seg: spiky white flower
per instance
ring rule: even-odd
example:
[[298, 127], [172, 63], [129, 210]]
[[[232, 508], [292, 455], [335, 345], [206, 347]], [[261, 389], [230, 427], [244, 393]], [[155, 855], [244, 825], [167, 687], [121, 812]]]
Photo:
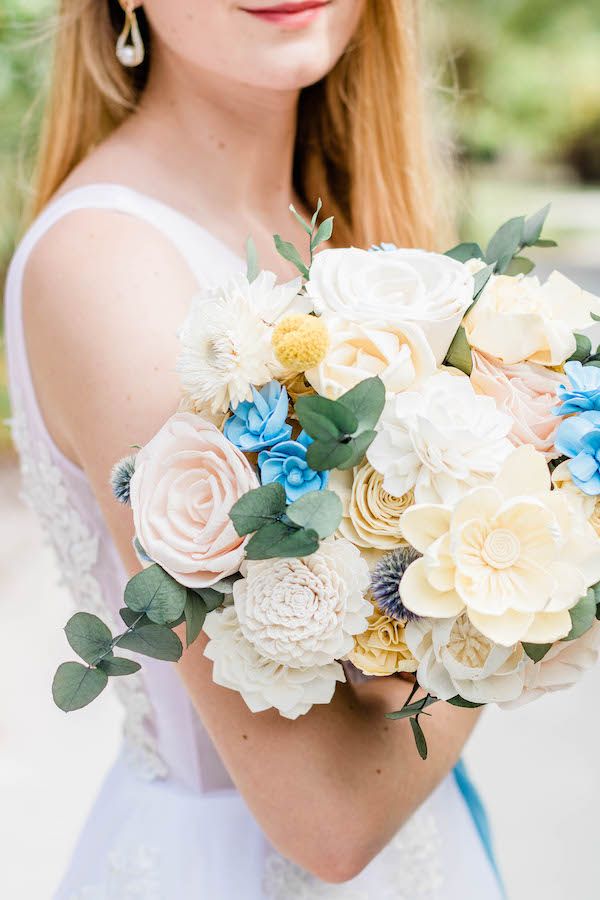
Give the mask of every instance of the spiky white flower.
[[179, 335], [183, 347], [176, 366], [185, 392], [194, 409], [199, 412], [207, 411], [213, 414], [226, 411], [243, 401], [252, 399], [251, 386], [259, 387], [281, 374], [281, 368], [274, 355], [271, 340], [273, 323], [285, 313], [305, 310], [308, 300], [297, 296], [302, 282], [299, 278], [282, 285], [276, 285], [275, 274], [262, 271], [251, 284], [245, 275], [237, 275], [224, 286], [208, 290], [196, 298]]

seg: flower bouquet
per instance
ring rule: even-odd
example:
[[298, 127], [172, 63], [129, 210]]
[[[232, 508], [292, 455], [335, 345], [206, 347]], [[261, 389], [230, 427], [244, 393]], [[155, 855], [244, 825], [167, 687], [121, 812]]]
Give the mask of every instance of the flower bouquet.
[[188, 646], [204, 628], [215, 683], [239, 692], [253, 713], [272, 708], [291, 720], [332, 699], [336, 685], [356, 670], [372, 678], [402, 673], [415, 684], [403, 708], [387, 716], [410, 719], [419, 754], [428, 755], [420, 717], [437, 700], [465, 707], [515, 704], [568, 685], [598, 658], [600, 579], [600, 355], [586, 335], [600, 317], [599, 301], [555, 271], [544, 284], [530, 274], [533, 264], [522, 255], [526, 247], [554, 245], [540, 237], [548, 211], [510, 220], [493, 236], [485, 251], [476, 244], [460, 244], [445, 255], [391, 246], [315, 250], [332, 237], [332, 218], [319, 222], [320, 204], [310, 222], [293, 212], [307, 236], [309, 265], [293, 245], [274, 235], [278, 252], [298, 268], [300, 277], [279, 286], [273, 274], [259, 269], [252, 240], [247, 244], [248, 272], [197, 296], [180, 333], [181, 407], [146, 446], [114, 467], [112, 482], [116, 498], [132, 505], [137, 553], [145, 568], [126, 584], [122, 633], [116, 636], [95, 616], [78, 611], [66, 625], [66, 636], [82, 662], [62, 663], [52, 684], [55, 703], [66, 711], [82, 707], [99, 695], [110, 677], [128, 675], [141, 667], [120, 650], [176, 661], [183, 649], [175, 628], [183, 623]]

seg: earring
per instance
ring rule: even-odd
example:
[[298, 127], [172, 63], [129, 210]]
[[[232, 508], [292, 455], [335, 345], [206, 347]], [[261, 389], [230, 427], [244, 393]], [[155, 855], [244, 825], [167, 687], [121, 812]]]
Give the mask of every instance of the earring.
[[[132, 0], [128, 0], [120, 3], [125, 13], [125, 21], [123, 29], [116, 43], [116, 55], [120, 63], [127, 68], [137, 67], [143, 62], [145, 55], [145, 50]], [[130, 37], [130, 43], [127, 42]]]

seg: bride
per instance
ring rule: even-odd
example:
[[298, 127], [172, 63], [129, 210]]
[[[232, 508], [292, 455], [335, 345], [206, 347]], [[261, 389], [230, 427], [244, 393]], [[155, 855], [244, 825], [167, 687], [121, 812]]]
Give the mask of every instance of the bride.
[[[113, 501], [107, 479], [113, 462], [150, 438], [178, 405], [176, 333], [195, 290], [242, 268], [240, 252], [248, 233], [254, 236], [262, 265], [287, 279], [292, 274], [274, 251], [271, 235], [296, 236], [287, 205], [310, 211], [321, 194], [326, 214], [335, 214], [337, 242], [364, 246], [387, 239], [401, 245], [442, 246], [447, 238], [432, 145], [426, 140], [415, 0], [148, 0], [142, 5], [114, 0], [62, 0], [53, 73], [33, 198], [33, 221], [15, 255], [7, 283], [7, 337], [15, 439], [21, 454], [25, 487], [47, 528], [78, 606], [116, 620], [125, 582], [136, 569], [130, 512]], [[401, 706], [411, 686], [395, 677], [339, 686], [334, 702], [291, 722], [271, 711], [253, 716], [238, 694], [215, 685], [199, 639], [175, 667], [145, 659], [143, 675], [115, 680], [127, 713], [123, 749], [107, 777], [56, 896], [60, 900], [159, 900], [336, 900], [495, 900], [502, 896], [481, 808], [458, 759], [478, 712], [444, 707], [429, 722], [431, 754], [426, 764], [416, 754], [407, 722], [388, 722], [383, 713]]]

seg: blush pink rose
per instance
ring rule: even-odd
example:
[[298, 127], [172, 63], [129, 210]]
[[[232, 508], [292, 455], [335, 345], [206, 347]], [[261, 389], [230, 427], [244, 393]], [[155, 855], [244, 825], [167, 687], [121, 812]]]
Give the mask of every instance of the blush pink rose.
[[565, 381], [563, 376], [539, 364], [524, 362], [512, 365], [503, 365], [499, 361], [478, 351], [472, 350], [473, 366], [471, 381], [476, 391], [494, 399], [499, 409], [509, 415], [513, 421], [512, 429], [508, 437], [515, 446], [530, 444], [549, 459], [557, 456], [554, 446], [554, 438], [562, 417], [553, 415], [552, 410], [557, 404], [556, 387]]
[[137, 538], [148, 555], [180, 583], [193, 588], [206, 587], [238, 571], [243, 559], [246, 538], [239, 538], [229, 517], [232, 506], [246, 492], [259, 486], [255, 473], [244, 455], [227, 440], [215, 426], [195, 414], [180, 412], [171, 417], [151, 441], [139, 451], [131, 484], [131, 502]]

